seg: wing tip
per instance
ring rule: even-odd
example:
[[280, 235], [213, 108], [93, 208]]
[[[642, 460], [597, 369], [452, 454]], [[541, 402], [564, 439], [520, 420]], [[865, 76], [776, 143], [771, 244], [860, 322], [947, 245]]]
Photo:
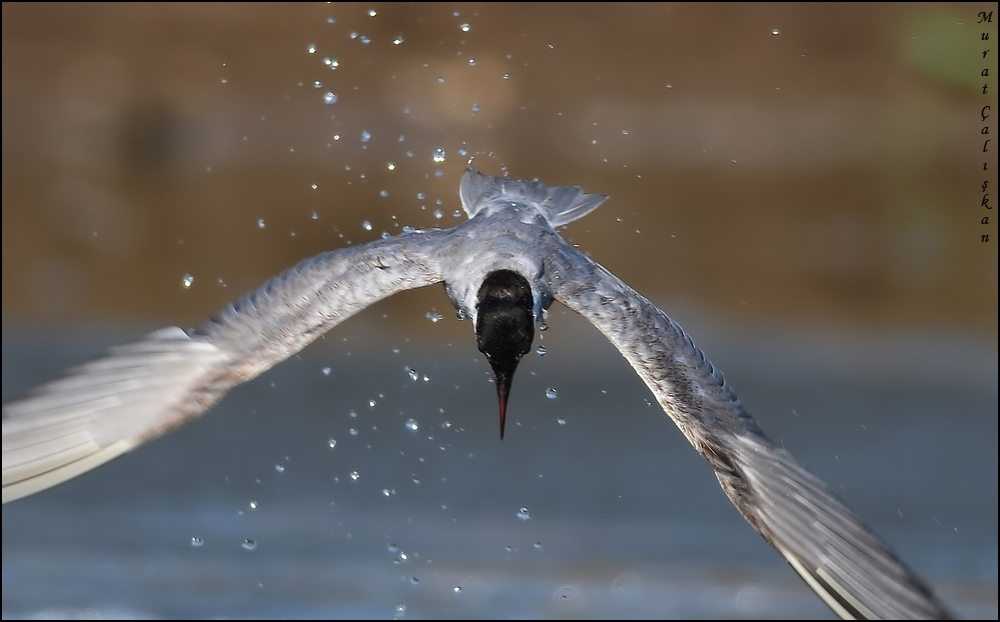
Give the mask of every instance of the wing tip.
[[50, 488], [90, 471], [128, 452], [136, 446], [136, 441], [126, 439], [120, 441], [47, 469], [39, 473], [26, 476], [17, 474], [17, 467], [10, 468], [5, 464], [2, 492], [2, 505]]

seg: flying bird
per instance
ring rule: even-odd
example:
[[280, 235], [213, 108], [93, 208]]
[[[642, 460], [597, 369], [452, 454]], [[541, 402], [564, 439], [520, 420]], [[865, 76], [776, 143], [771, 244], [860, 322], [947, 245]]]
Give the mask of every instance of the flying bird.
[[500, 435], [503, 439], [508, 397], [519, 361], [530, 349], [536, 324], [555, 299], [587, 319], [620, 351], [694, 448], [711, 466], [722, 488], [739, 512], [786, 560], [835, 613], [846, 619], [947, 618], [950, 614], [925, 583], [811, 472], [765, 435], [715, 367], [674, 320], [611, 273], [566, 243], [556, 229], [590, 213], [608, 196], [583, 193], [579, 187], [550, 187], [538, 181], [517, 181], [466, 170], [458, 193], [469, 219], [451, 228], [416, 231], [308, 258], [237, 301], [195, 329], [166, 328], [115, 348], [2, 406], [2, 501], [6, 503], [70, 480], [203, 414], [228, 392], [294, 354], [327, 331], [372, 304], [400, 291], [443, 282], [451, 303], [474, 324], [477, 345], [493, 371], [499, 406]]

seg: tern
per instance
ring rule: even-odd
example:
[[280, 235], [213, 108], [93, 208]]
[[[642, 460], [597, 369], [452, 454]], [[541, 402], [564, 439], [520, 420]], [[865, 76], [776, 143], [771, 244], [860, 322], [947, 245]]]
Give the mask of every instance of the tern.
[[204, 413], [236, 385], [250, 380], [295, 353], [347, 318], [393, 293], [443, 282], [449, 299], [460, 314], [472, 320], [478, 347], [492, 368], [498, 397], [501, 440], [513, 375], [522, 357], [530, 350], [535, 326], [554, 299], [586, 318], [620, 351], [694, 448], [710, 464], [724, 492], [746, 520], [772, 545], [835, 613], [846, 619], [947, 618], [950, 614], [925, 583], [819, 479], [763, 433], [722, 376], [675, 321], [611, 273], [565, 242], [556, 229], [590, 213], [607, 199], [607, 195], [583, 193], [579, 187], [550, 187], [541, 182], [492, 177], [469, 169], [462, 176], [458, 195], [469, 219], [451, 228], [416, 231], [308, 258], [237, 301], [195, 329], [166, 328], [115, 348], [2, 406], [2, 502], [7, 503], [71, 479], [168, 432]]

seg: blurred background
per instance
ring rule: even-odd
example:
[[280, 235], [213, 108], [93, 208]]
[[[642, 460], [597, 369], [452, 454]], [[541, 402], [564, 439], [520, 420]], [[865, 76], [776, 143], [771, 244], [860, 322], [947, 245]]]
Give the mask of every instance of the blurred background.
[[[612, 195], [608, 202], [562, 234], [685, 326], [769, 432], [835, 488], [962, 617], [997, 616], [997, 250], [995, 224], [981, 225], [981, 106], [998, 100], [982, 93], [979, 11], [996, 9], [991, 3], [865, 4], [2, 4], [3, 401], [108, 347], [165, 325], [192, 326], [301, 258], [413, 228], [448, 227], [463, 219], [456, 191], [465, 166]], [[507, 441], [497, 442], [495, 396], [469, 324], [457, 320], [440, 286], [399, 295], [353, 318], [297, 357], [233, 393], [206, 418], [86, 476], [3, 509], [3, 616], [66, 617], [830, 617], [828, 610], [729, 505], [712, 476], [617, 353], [585, 322], [554, 305], [540, 355], [526, 358], [513, 389]]]

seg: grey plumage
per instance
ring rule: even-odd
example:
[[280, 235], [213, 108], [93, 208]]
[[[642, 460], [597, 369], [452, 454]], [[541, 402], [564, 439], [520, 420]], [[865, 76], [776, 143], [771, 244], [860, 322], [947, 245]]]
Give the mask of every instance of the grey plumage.
[[466, 171], [459, 194], [470, 219], [450, 229], [421, 231], [318, 255], [304, 261], [225, 309], [194, 331], [167, 328], [68, 371], [60, 378], [39, 386], [3, 407], [3, 503], [58, 484], [93, 468], [202, 414], [237, 384], [254, 378], [362, 309], [398, 291], [444, 282], [453, 305], [476, 323], [476, 292], [488, 273], [513, 269], [531, 284], [535, 320], [555, 299], [589, 320], [617, 347], [692, 445], [710, 463], [725, 493], [748, 522], [764, 536], [837, 614], [847, 618], [944, 618], [949, 614], [924, 583], [817, 478], [766, 437], [715, 368], [673, 320], [615, 276], [565, 243], [554, 229], [594, 211], [607, 197], [583, 193], [578, 187], [549, 187], [539, 182], [502, 179]]

